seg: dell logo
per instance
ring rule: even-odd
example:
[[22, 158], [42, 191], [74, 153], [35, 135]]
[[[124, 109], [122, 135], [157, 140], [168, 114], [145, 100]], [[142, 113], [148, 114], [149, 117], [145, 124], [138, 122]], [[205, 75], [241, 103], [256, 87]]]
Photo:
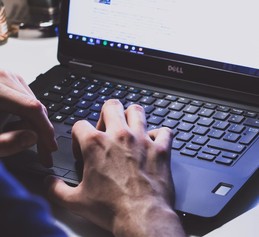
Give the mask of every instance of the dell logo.
[[184, 74], [183, 68], [178, 66], [172, 65], [168, 65], [168, 72], [171, 72], [179, 74]]

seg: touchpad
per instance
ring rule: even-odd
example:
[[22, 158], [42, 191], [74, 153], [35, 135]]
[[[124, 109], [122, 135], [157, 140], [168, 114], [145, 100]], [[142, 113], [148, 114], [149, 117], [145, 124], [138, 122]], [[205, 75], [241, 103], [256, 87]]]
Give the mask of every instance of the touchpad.
[[53, 163], [55, 167], [61, 168], [73, 171], [78, 171], [78, 163], [74, 158], [72, 150], [72, 139], [70, 138], [64, 137], [60, 137], [57, 139], [58, 145], [58, 151], [54, 152], [53, 155]]

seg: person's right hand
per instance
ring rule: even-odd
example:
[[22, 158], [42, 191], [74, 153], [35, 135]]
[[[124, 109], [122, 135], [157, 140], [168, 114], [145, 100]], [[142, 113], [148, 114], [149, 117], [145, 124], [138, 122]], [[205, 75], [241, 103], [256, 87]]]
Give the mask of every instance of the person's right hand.
[[118, 237], [154, 237], [185, 236], [177, 216], [173, 209], [174, 192], [170, 168], [170, 159], [172, 139], [172, 134], [170, 128], [162, 128], [147, 132], [145, 113], [144, 109], [138, 105], [131, 105], [125, 112], [122, 104], [116, 100], [109, 100], [103, 106], [100, 119], [96, 128], [86, 121], [79, 121], [73, 126], [72, 133], [74, 154], [77, 159], [82, 159], [84, 163], [83, 176], [82, 182], [76, 187], [70, 187], [60, 179], [50, 179], [49, 193], [55, 201], [77, 214], [111, 231]]
[[15, 124], [15, 128], [4, 132], [0, 131], [0, 158], [14, 154], [26, 149], [37, 143], [39, 155], [42, 162], [45, 166], [52, 166], [51, 152], [57, 149], [57, 144], [54, 137], [54, 129], [48, 118], [46, 109], [35, 96], [33, 93], [21, 77], [12, 73], [0, 70], [0, 128], [4, 126], [4, 121], [10, 114], [19, 116], [22, 120]]

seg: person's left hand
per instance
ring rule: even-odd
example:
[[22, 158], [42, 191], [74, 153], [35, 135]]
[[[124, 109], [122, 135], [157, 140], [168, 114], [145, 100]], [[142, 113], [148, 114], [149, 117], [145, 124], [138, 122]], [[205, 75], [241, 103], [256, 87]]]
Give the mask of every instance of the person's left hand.
[[[14, 154], [24, 150], [35, 144], [38, 144], [38, 150], [42, 163], [47, 166], [52, 166], [51, 152], [57, 149], [57, 144], [54, 137], [54, 129], [48, 118], [46, 109], [35, 96], [31, 90], [20, 76], [12, 73], [0, 70], [0, 129], [3, 128], [0, 132], [0, 158]], [[10, 114], [19, 116], [21, 120], [15, 123], [11, 128], [5, 129], [5, 121]]]

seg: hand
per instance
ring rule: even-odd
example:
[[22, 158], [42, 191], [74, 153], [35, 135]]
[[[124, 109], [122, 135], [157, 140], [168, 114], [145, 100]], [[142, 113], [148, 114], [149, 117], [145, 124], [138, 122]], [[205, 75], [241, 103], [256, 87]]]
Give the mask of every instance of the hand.
[[37, 143], [38, 145], [38, 151], [43, 164], [50, 167], [52, 164], [51, 152], [57, 149], [57, 144], [54, 138], [54, 129], [48, 119], [46, 108], [37, 100], [33, 93], [20, 76], [0, 70], [0, 123], [1, 121], [0, 128], [4, 126], [4, 121], [10, 114], [19, 116], [22, 120], [15, 124], [15, 130], [0, 133], [0, 157], [8, 156], [19, 152]]
[[77, 214], [112, 232], [117, 236], [144, 236], [183, 236], [183, 232], [177, 216], [172, 209], [174, 199], [170, 169], [170, 154], [172, 139], [171, 129], [163, 128], [147, 132], [146, 125], [145, 113], [142, 107], [138, 105], [132, 105], [125, 112], [121, 103], [116, 100], [109, 100], [103, 106], [100, 119], [96, 129], [86, 121], [80, 121], [75, 124], [72, 130], [73, 144], [73, 149], [76, 159], [82, 159], [84, 163], [83, 176], [82, 182], [76, 187], [70, 187], [61, 180], [54, 178], [50, 179], [49, 195], [60, 204]]

